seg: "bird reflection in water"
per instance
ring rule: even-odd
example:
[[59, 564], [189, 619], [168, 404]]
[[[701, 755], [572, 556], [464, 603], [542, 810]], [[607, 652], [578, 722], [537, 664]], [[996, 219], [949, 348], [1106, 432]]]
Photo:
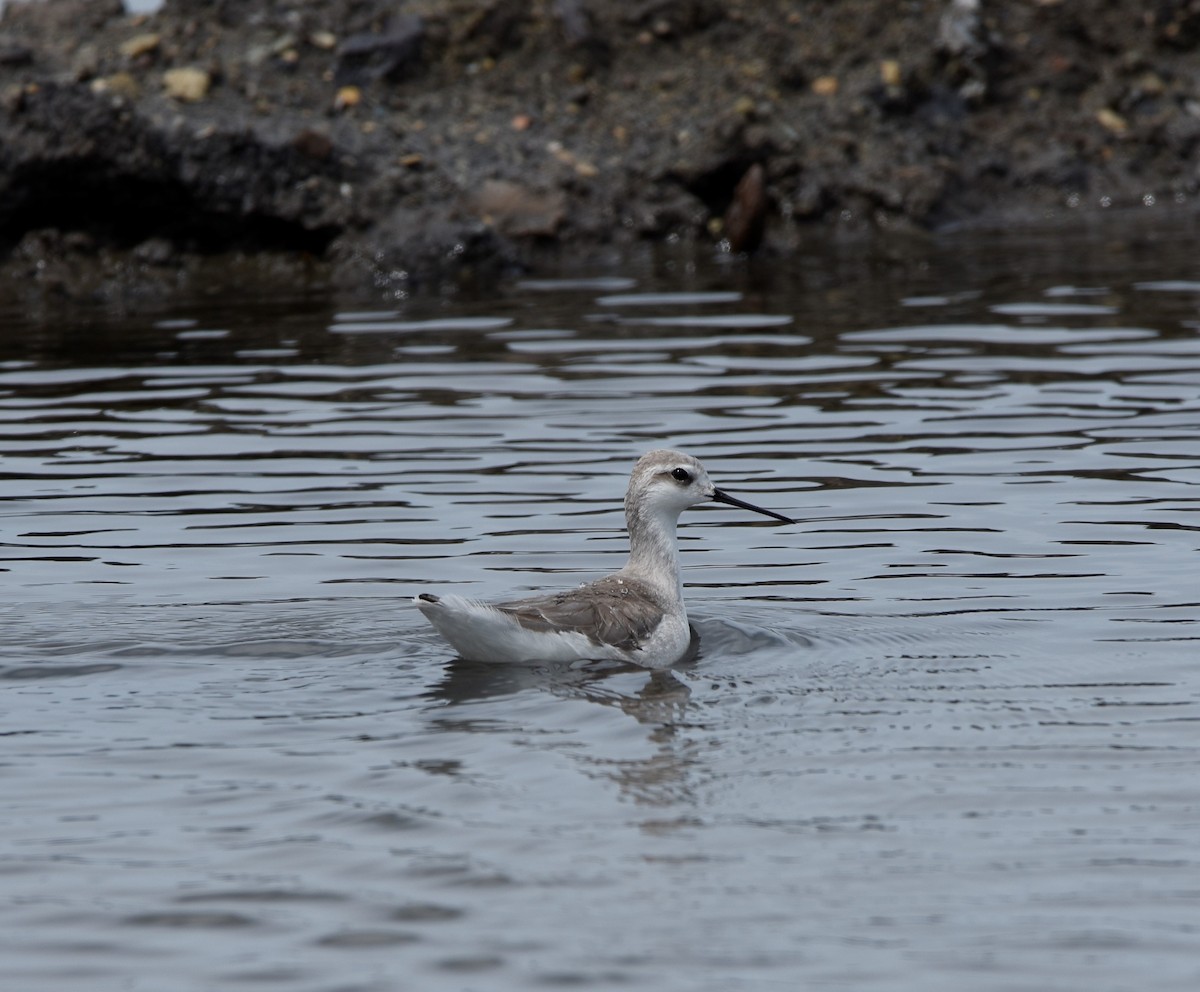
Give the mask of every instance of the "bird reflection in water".
[[[694, 721], [688, 718], [692, 692], [673, 670], [649, 671], [629, 664], [602, 662], [579, 665], [516, 666], [469, 662], [457, 659], [448, 664], [441, 677], [426, 693], [427, 698], [454, 707], [536, 690], [566, 699], [577, 699], [620, 710], [648, 729], [646, 739], [654, 750], [641, 757], [613, 756], [603, 745], [585, 746], [571, 752], [587, 776], [616, 782], [623, 796], [641, 805], [664, 806], [687, 802], [691, 791], [689, 770], [696, 762], [694, 742], [680, 731]], [[493, 722], [484, 720], [487, 727], [495, 729]], [[469, 721], [458, 729], [467, 729]]]
[[[615, 662], [598, 662], [581, 665], [564, 663], [535, 666], [506, 666], [455, 659], [446, 665], [440, 680], [428, 689], [427, 698], [453, 705], [470, 703], [532, 690], [539, 690], [563, 697], [581, 699], [621, 709], [641, 723], [656, 725], [681, 719], [691, 694], [687, 686], [670, 670], [649, 671], [627, 664]], [[616, 676], [635, 675], [645, 676], [638, 692], [630, 693], [615, 688], [610, 684]]]

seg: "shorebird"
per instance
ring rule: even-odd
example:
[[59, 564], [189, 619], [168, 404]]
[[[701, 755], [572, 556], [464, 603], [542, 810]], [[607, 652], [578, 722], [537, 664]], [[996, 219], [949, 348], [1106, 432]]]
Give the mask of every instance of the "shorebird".
[[618, 660], [653, 669], [668, 668], [687, 655], [692, 639], [680, 577], [676, 531], [679, 515], [687, 507], [711, 501], [746, 509], [791, 524], [797, 521], [733, 497], [716, 487], [697, 458], [675, 450], [651, 450], [635, 463], [624, 503], [631, 553], [625, 566], [613, 574], [569, 590], [492, 604], [456, 595], [419, 594], [412, 601], [464, 660], [543, 663], [588, 660]]

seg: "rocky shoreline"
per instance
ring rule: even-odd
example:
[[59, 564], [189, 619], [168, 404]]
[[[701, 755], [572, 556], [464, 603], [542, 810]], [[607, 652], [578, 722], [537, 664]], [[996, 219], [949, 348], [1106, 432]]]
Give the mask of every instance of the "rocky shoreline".
[[[91, 301], [134, 286], [170, 287], [230, 252], [284, 278], [311, 272], [343, 289], [388, 293], [457, 274], [488, 274], [652, 241], [752, 248], [730, 224], [765, 221], [764, 250], [781, 254], [832, 232], [917, 234], [955, 226], [1056, 225], [1131, 205], [1191, 218], [1200, 194], [1200, 1], [1163, 0], [1146, 8], [1097, 0], [856, 0], [764, 3], [759, 0], [411, 0], [167, 0], [156, 14], [129, 15], [118, 0], [10, 1], [0, 18], [0, 297], [37, 293]], [[734, 191], [753, 172], [760, 186], [755, 203], [734, 204]]]

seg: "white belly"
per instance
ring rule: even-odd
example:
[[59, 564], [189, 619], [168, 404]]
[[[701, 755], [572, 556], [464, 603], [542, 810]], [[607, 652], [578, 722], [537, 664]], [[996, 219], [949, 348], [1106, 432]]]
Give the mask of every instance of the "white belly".
[[535, 631], [524, 628], [511, 617], [482, 602], [447, 594], [434, 603], [416, 597], [413, 602], [444, 638], [464, 659], [485, 662], [534, 663], [567, 662], [582, 660], [619, 660], [654, 669], [668, 668], [687, 654], [692, 639], [686, 616], [666, 615], [640, 649], [629, 650], [612, 645], [600, 644], [578, 631]]

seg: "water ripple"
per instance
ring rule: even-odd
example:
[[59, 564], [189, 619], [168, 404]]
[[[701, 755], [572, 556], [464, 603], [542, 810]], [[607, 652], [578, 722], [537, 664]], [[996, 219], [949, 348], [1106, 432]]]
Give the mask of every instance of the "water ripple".
[[[1030, 976], [1067, 992], [1114, 986], [1193, 987], [1195, 893], [1186, 880], [1195, 837], [1197, 509], [1200, 502], [1200, 355], [1190, 231], [1184, 248], [1107, 238], [1083, 252], [1052, 238], [913, 244], [886, 258], [838, 247], [788, 260], [654, 266], [517, 281], [490, 298], [411, 299], [389, 310], [315, 295], [272, 301], [215, 295], [142, 316], [81, 314], [51, 326], [14, 324], [0, 352], [0, 677], [5, 697], [5, 974], [29, 992], [117, 983], [174, 992], [211, 988], [379, 986], [524, 988], [569, 984], [652, 989], [841, 986], [885, 992], [904, 974], [923, 987], [962, 987], [964, 970], [1016, 988]], [[417, 590], [442, 588], [485, 597], [572, 585], [623, 563], [621, 498], [633, 457], [665, 443], [697, 452], [723, 488], [798, 518], [796, 527], [764, 526], [725, 506], [685, 513], [678, 542], [699, 657], [662, 674], [616, 665], [487, 666], [457, 662], [408, 601]]]

